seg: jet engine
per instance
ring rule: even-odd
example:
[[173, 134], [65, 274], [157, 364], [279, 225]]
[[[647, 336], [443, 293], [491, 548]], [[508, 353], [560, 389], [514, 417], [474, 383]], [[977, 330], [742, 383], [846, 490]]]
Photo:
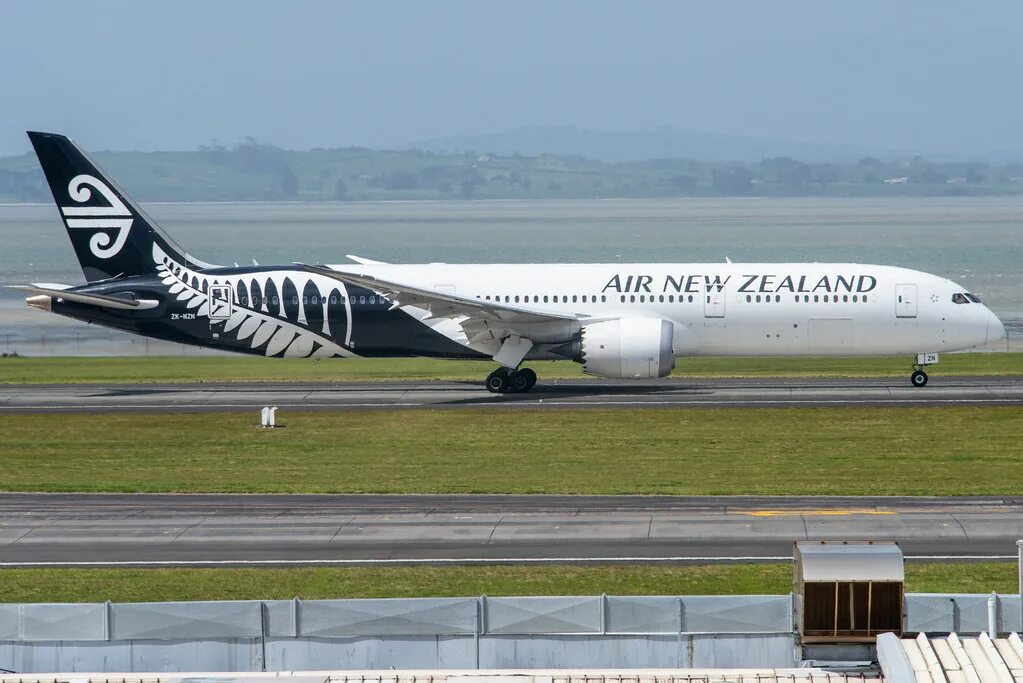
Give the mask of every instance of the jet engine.
[[581, 354], [585, 374], [611, 378], [648, 379], [667, 376], [674, 367], [673, 340], [673, 323], [659, 319], [636, 318], [622, 318], [584, 325], [581, 334]]

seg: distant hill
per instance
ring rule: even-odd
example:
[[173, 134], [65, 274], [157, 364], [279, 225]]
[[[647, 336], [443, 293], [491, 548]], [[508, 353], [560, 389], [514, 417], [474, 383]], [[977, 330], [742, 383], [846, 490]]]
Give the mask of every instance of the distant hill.
[[[509, 151], [481, 142], [486, 138], [460, 138], [471, 152], [437, 152], [426, 149], [378, 150], [355, 147], [290, 151], [248, 140], [232, 147], [213, 146], [186, 152], [96, 152], [97, 161], [141, 201], [327, 201], [439, 199], [529, 199], [747, 196], [890, 196], [1023, 194], [1023, 164], [936, 163], [920, 157], [863, 156], [851, 153], [854, 161], [813, 161], [808, 148], [802, 158], [780, 153], [785, 147], [758, 147], [734, 137], [714, 143], [699, 135], [701, 147], [686, 144], [686, 135], [653, 131], [640, 148], [633, 134], [595, 134], [575, 128], [533, 129], [506, 138]], [[51, 197], [34, 155], [0, 158], [0, 202], [49, 202]], [[640, 160], [604, 161], [574, 153], [581, 148], [601, 142], [604, 156], [649, 156]], [[756, 158], [737, 161], [741, 151]], [[704, 161], [699, 156], [726, 161]]]
[[529, 156], [545, 154], [564, 156], [578, 156], [609, 162], [624, 162], [663, 158], [677, 158], [753, 162], [769, 157], [790, 157], [809, 162], [853, 162], [868, 156], [892, 157], [896, 154], [890, 151], [842, 145], [823, 145], [774, 139], [688, 132], [669, 127], [627, 132], [599, 131], [567, 125], [522, 127], [503, 132], [474, 135], [456, 135], [414, 142], [407, 146], [439, 153], [457, 153], [467, 151], [506, 155], [518, 153]]

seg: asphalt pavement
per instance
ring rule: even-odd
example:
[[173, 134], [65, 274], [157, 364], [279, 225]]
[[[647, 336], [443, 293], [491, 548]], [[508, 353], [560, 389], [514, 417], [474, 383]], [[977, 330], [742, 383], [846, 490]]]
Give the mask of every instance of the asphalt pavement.
[[1023, 405], [1023, 377], [934, 377], [925, 388], [913, 388], [907, 378], [754, 379], [671, 379], [642, 382], [619, 380], [576, 380], [542, 381], [528, 394], [489, 394], [479, 382], [422, 381], [408, 382], [279, 383], [244, 382], [232, 383], [21, 385], [0, 385], [0, 413], [51, 412], [175, 412], [252, 410], [274, 404], [284, 411], [298, 410], [435, 409], [487, 408], [508, 410], [521, 408], [572, 409], [603, 407], [754, 407], [758, 406], [809, 407], [873, 405], [908, 406], [978, 405], [982, 406]]
[[808, 497], [512, 496], [60, 494], [0, 494], [0, 567], [18, 566], [309, 565], [452, 563], [652, 563], [786, 561], [791, 555], [793, 540], [896, 540], [910, 559], [1011, 559], [1023, 534], [1023, 497]]

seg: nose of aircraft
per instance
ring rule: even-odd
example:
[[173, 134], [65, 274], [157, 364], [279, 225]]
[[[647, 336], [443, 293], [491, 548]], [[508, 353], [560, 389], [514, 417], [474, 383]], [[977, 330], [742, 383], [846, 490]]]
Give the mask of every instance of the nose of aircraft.
[[988, 309], [988, 314], [989, 318], [987, 326], [987, 343], [993, 343], [1005, 338], [1006, 332], [1002, 321], [992, 312]]

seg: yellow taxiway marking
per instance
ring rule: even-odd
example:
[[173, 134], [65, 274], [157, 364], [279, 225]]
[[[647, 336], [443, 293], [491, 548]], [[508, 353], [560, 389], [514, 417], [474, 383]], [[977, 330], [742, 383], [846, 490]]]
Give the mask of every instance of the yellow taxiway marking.
[[824, 509], [822, 510], [760, 510], [741, 513], [751, 516], [765, 517], [782, 516], [835, 516], [858, 515], [894, 515], [898, 513], [891, 511], [882, 511], [870, 509]]

